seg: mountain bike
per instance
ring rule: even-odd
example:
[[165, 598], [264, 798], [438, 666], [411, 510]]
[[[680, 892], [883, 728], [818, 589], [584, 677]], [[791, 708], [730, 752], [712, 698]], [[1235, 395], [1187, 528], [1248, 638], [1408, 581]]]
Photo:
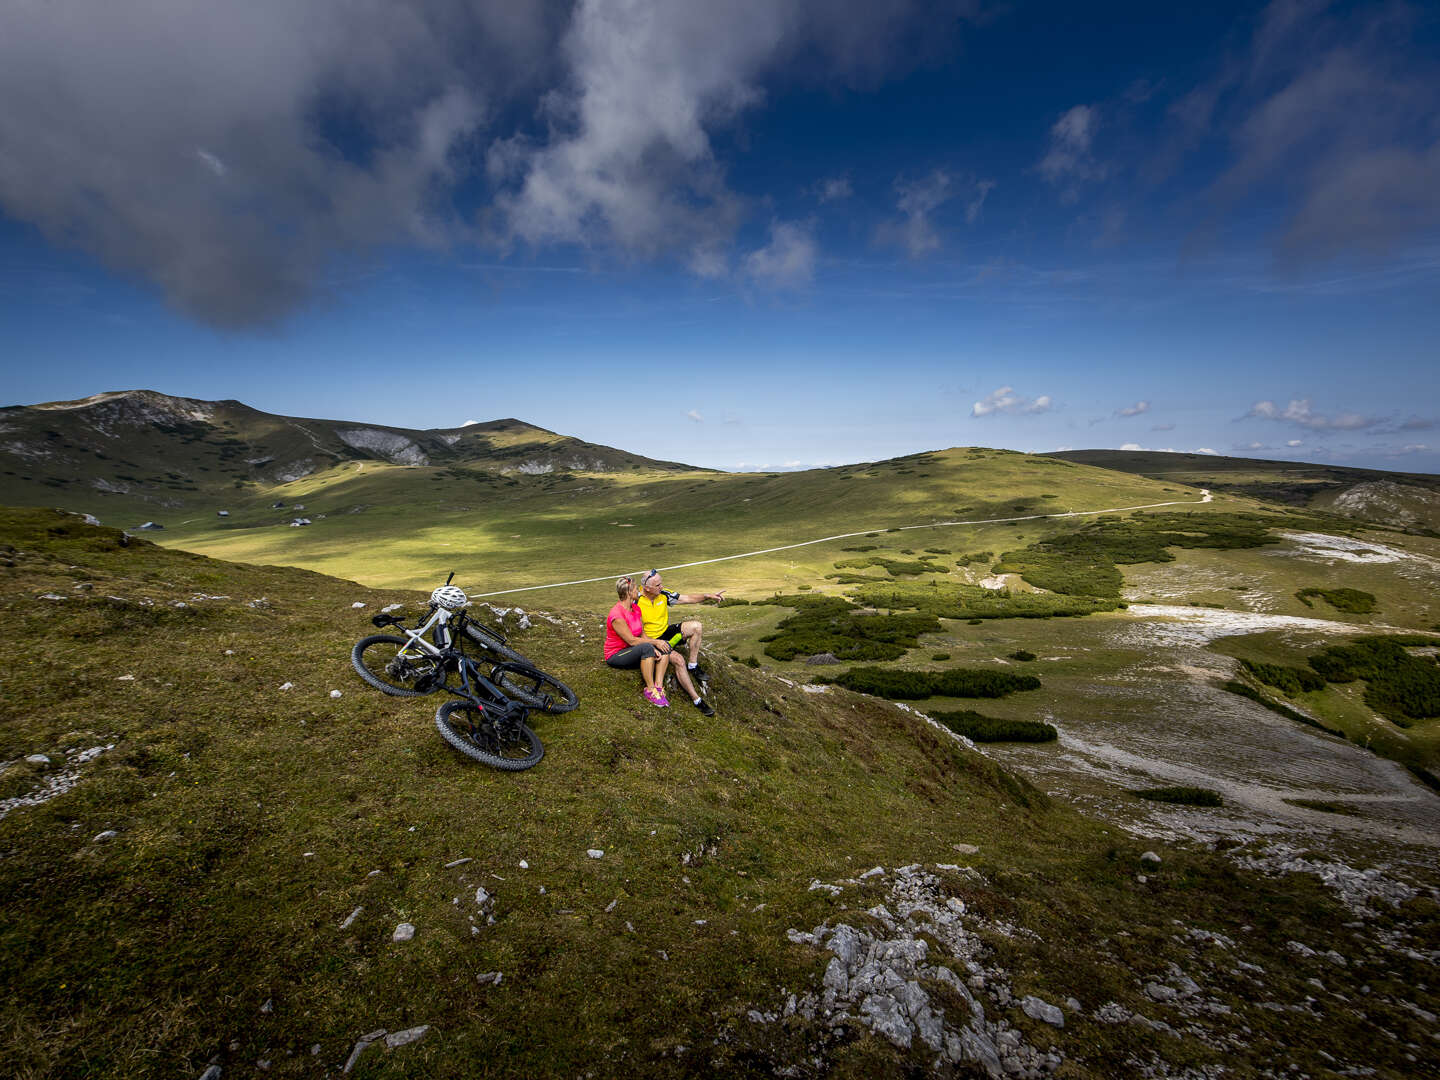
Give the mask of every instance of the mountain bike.
[[[393, 628], [400, 633], [373, 635], [361, 639], [352, 649], [352, 665], [363, 680], [388, 695], [415, 698], [447, 688], [448, 673], [459, 670], [463, 659], [495, 663], [495, 683], [508, 698], [543, 713], [563, 713], [576, 707], [579, 699], [566, 684], [537, 668], [524, 655], [510, 647], [501, 631], [478, 622], [466, 610], [471, 604], [462, 590], [453, 585], [453, 571], [444, 585], [432, 592], [425, 617], [414, 629], [406, 626], [404, 620], [383, 612], [370, 620], [379, 628]], [[473, 657], [466, 650], [479, 650]]]

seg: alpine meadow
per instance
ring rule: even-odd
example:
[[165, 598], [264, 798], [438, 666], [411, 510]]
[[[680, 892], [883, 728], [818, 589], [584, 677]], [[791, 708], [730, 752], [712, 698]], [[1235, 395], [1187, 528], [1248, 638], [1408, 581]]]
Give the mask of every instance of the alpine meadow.
[[[397, 1075], [1056, 1075], [1272, 1075], [1282, 1062], [1299, 1074], [1410, 1076], [1432, 1055], [1440, 754], [1440, 542], [1432, 524], [1387, 525], [1312, 505], [1223, 491], [1226, 458], [1174, 480], [1010, 451], [963, 447], [810, 472], [741, 475], [661, 462], [510, 421], [425, 432], [271, 415], [241, 406], [135, 391], [5, 411], [3, 718], [5, 1057], [15, 1075]], [[348, 651], [383, 607], [415, 615], [452, 570], [481, 617], [580, 696], [574, 712], [530, 717], [547, 753], [533, 770], [495, 773], [455, 753], [432, 730], [433, 699], [386, 698], [354, 677]], [[699, 606], [712, 717], [644, 702], [635, 677], [599, 662], [614, 577], [654, 566], [680, 591], [724, 591], [723, 603]]]
[[1203, 4], [1018, 0], [146, 0], [51, 0], [0, 8], [0, 1080], [1440, 1080], [1440, 5], [1419, 0], [1225, 0]]

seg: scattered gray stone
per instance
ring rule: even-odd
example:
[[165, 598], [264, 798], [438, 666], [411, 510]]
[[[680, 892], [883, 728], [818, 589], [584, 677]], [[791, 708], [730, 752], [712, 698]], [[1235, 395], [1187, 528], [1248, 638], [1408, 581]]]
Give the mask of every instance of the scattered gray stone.
[[[386, 1029], [379, 1029], [369, 1034], [361, 1037], [355, 1044], [342, 1070], [346, 1075], [350, 1072], [366, 1049], [374, 1042], [384, 1037], [387, 1033]], [[318, 1052], [318, 1044], [311, 1052]]]
[[351, 604], [352, 609], [362, 609], [367, 606], [365, 602], [357, 601]]
[[963, 855], [973, 855], [978, 854], [980, 849], [975, 845], [967, 843], [959, 843], [952, 845], [954, 850]]
[[607, 913], [613, 912], [618, 904], [618, 898], [613, 900], [603, 909]]
[[402, 609], [404, 605], [400, 603], [393, 603], [382, 608], [382, 612], [389, 614]]
[[260, 1012], [263, 1014], [270, 1014], [274, 1012], [274, 1004], [273, 999], [268, 999], [261, 1005]]
[[1149, 869], [1158, 869], [1162, 861], [1159, 855], [1152, 851], [1146, 850], [1140, 857], [1140, 863]]
[[860, 875], [860, 879], [863, 880], [884, 875], [885, 871], [883, 867], [878, 865]]
[[1078, 999], [1071, 997], [1066, 998], [1065, 1007], [1072, 1012], [1077, 1013], [1082, 1012], [1082, 1006]]
[[340, 925], [339, 929], [343, 931], [347, 929], [353, 924], [356, 919], [364, 910], [363, 906], [357, 906]]
[[342, 697], [342, 692], [337, 689], [332, 689], [329, 693], [329, 697], [333, 699], [338, 699]]
[[430, 1025], [422, 1025], [420, 1026], [385, 1035], [385, 1043], [388, 1049], [393, 1049], [418, 1041], [424, 1037], [430, 1031]]
[[1027, 995], [1021, 1002], [1022, 1011], [1032, 1019], [1039, 1020], [1060, 1028], [1064, 1027], [1064, 1016], [1062, 1011], [1059, 1007], [1052, 1005], [1033, 995]]
[[396, 927], [391, 939], [396, 942], [403, 942], [413, 940], [417, 929], [412, 924], [403, 922]]
[[593, 849], [587, 849], [586, 853], [589, 858], [597, 860], [603, 858], [604, 854], [603, 849], [591, 848]]
[[474, 860], [470, 857], [463, 857], [444, 864], [444, 869], [449, 869], [458, 867]]
[[26, 756], [25, 761], [32, 766], [49, 766], [52, 760], [45, 754], [41, 753], [37, 753]]
[[477, 974], [477, 983], [482, 986], [491, 985], [498, 986], [502, 981], [503, 975], [499, 970]]
[[832, 653], [826, 652], [808, 656], [803, 662], [810, 665], [823, 666], [836, 665], [840, 663], [839, 659]]
[[277, 688], [282, 691], [287, 691], [294, 688], [294, 683], [287, 681]]
[[120, 834], [115, 830], [105, 830], [94, 836], [93, 841], [97, 843], [106, 843], [115, 838]]
[[490, 904], [493, 898], [483, 886], [476, 888], [475, 897], [475, 904], [483, 908]]
[[222, 1070], [220, 1066], [215, 1064], [210, 1064], [200, 1076], [199, 1080], [219, 1080], [222, 1074]]

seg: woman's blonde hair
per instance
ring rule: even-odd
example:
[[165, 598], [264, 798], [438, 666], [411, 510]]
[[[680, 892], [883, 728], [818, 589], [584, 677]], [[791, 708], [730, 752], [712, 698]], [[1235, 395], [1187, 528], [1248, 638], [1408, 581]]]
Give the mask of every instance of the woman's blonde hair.
[[630, 589], [634, 588], [634, 584], [633, 579], [629, 576], [623, 576], [616, 580], [616, 588], [617, 594], [620, 599], [625, 599]]

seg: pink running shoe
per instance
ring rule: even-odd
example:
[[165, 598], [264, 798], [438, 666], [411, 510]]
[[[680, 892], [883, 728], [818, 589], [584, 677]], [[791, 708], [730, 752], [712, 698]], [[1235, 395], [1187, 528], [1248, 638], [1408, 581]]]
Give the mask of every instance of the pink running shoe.
[[652, 690], [647, 687], [642, 689], [642, 696], [652, 704], [658, 707], [668, 707], [668, 700], [660, 690]]

